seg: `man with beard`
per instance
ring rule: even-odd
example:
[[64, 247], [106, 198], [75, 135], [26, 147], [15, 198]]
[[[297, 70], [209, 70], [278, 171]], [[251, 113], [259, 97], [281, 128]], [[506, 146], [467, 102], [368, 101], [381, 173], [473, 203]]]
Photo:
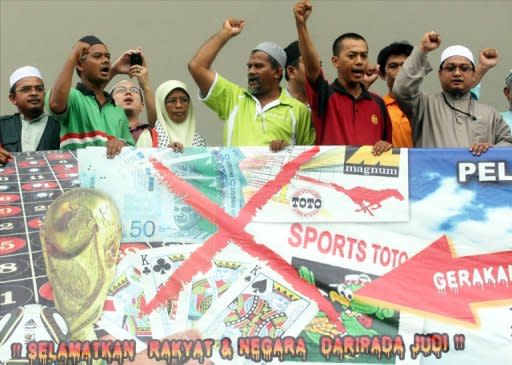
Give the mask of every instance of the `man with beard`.
[[374, 155], [379, 155], [391, 148], [392, 129], [390, 119], [383, 101], [379, 96], [368, 91], [364, 85], [365, 75], [368, 70], [368, 46], [366, 41], [361, 35], [354, 33], [346, 33], [340, 36], [334, 41], [332, 49], [333, 53], [331, 60], [337, 71], [337, 79], [330, 85], [325, 78], [321, 66], [320, 60], [307, 27], [307, 21], [312, 11], [312, 4], [308, 1], [300, 1], [294, 6], [294, 11], [300, 51], [306, 72], [306, 90], [308, 99], [312, 112], [312, 118], [316, 131], [316, 143], [322, 145], [373, 145], [372, 151]]
[[20, 152], [40, 150], [54, 150], [59, 149], [60, 142], [59, 137], [60, 125], [56, 120], [44, 113], [45, 86], [40, 71], [34, 67], [30, 66], [25, 66], [14, 71], [10, 77], [9, 82], [10, 87], [9, 94], [9, 99], [12, 104], [16, 106], [18, 112], [12, 115], [2, 116], [0, 119], [0, 164], [5, 164], [12, 156], [11, 152]]
[[273, 42], [263, 42], [253, 49], [247, 62], [248, 74], [248, 89], [243, 88], [225, 79], [210, 68], [217, 54], [230, 39], [241, 33], [245, 21], [229, 18], [224, 23], [222, 29], [213, 36], [202, 46], [188, 64], [188, 68], [200, 90], [201, 100], [225, 121], [224, 130], [224, 145], [229, 146], [255, 146], [268, 145], [272, 151], [277, 151], [289, 145], [311, 145], [314, 141], [314, 131], [311, 127], [310, 115], [306, 106], [289, 95], [280, 86], [286, 63], [286, 55], [283, 49]]
[[[107, 156], [111, 158], [120, 153], [122, 147], [128, 144], [133, 146], [134, 142], [130, 133], [128, 121], [123, 109], [116, 106], [111, 96], [104, 90], [113, 75], [117, 70], [111, 69], [110, 54], [106, 45], [94, 36], [85, 36], [76, 43], [71, 54], [67, 59], [51, 91], [48, 101], [49, 110], [55, 118], [61, 122], [61, 149], [72, 150], [89, 146], [107, 146]], [[70, 86], [75, 69], [81, 80], [73, 90]]]
[[[475, 66], [472, 52], [467, 48], [460, 45], [451, 46], [442, 51], [438, 76], [441, 84], [442, 92], [433, 95], [421, 92], [419, 88], [423, 79], [432, 69], [427, 59], [427, 54], [440, 46], [441, 40], [440, 35], [432, 31], [424, 35], [418, 46], [414, 48], [411, 54], [404, 63], [393, 85], [393, 92], [400, 106], [411, 122], [415, 147], [468, 147], [473, 154], [477, 156], [487, 151], [489, 147], [494, 145], [505, 146], [510, 146], [512, 142], [511, 130], [502, 117], [492, 106], [479, 103], [469, 95], [475, 79]], [[488, 49], [487, 59], [497, 61], [496, 50]]]

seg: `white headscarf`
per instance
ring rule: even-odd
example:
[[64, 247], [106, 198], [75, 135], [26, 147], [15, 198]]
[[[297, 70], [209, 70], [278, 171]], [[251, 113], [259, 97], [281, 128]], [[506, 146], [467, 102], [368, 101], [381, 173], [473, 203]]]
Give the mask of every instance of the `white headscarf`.
[[[186, 147], [192, 146], [193, 139], [196, 129], [196, 122], [192, 103], [187, 86], [183, 82], [176, 80], [170, 80], [161, 84], [157, 89], [155, 94], [156, 104], [157, 120], [162, 124], [168, 135], [171, 142], [177, 141], [182, 143]], [[181, 123], [176, 123], [172, 121], [168, 114], [166, 109], [165, 100], [169, 93], [178, 88], [183, 89], [188, 95], [190, 100], [187, 118]]]

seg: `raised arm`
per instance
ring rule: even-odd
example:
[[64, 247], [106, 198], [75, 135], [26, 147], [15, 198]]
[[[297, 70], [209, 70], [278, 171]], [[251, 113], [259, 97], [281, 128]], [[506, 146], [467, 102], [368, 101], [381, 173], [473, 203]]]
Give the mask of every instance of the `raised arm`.
[[[154, 127], [157, 117], [155, 103], [155, 97], [149, 81], [149, 76], [146, 58], [141, 49], [137, 48], [138, 49], [131, 49], [126, 51], [116, 60], [112, 66], [110, 78], [114, 78], [117, 74], [126, 74], [131, 78], [136, 78], [142, 91], [145, 108], [146, 109], [147, 121], [150, 127]], [[142, 59], [142, 65], [130, 65], [130, 56], [136, 53], [140, 54]]]
[[308, 1], [298, 1], [294, 8], [294, 13], [298, 37], [299, 48], [306, 71], [306, 76], [310, 82], [315, 82], [319, 77], [321, 70], [320, 58], [316, 50], [310, 35], [308, 31], [306, 22], [312, 11], [312, 4]]
[[218, 53], [227, 42], [232, 38], [240, 34], [244, 26], [244, 20], [229, 18], [224, 21], [223, 28], [204, 43], [189, 62], [188, 67], [189, 71], [199, 88], [201, 95], [206, 95], [215, 79], [215, 72], [210, 68]]
[[434, 32], [425, 33], [419, 45], [414, 48], [411, 54], [405, 61], [401, 69], [396, 78], [393, 88], [393, 92], [402, 110], [411, 121], [414, 129], [420, 125], [422, 120], [417, 117], [423, 112], [420, 110], [421, 96], [420, 86], [424, 78], [432, 69], [427, 59], [427, 54], [440, 46], [441, 42], [440, 35]]
[[479, 63], [475, 70], [475, 75], [473, 84], [473, 88], [479, 84], [486, 73], [497, 64], [498, 60], [498, 54], [495, 48], [485, 48], [480, 52], [479, 57]]
[[75, 44], [71, 53], [67, 59], [51, 90], [51, 94], [49, 100], [49, 107], [51, 112], [55, 114], [60, 114], [66, 111], [68, 99], [74, 71], [81, 58], [87, 54], [90, 45], [80, 41]]
[[138, 81], [140, 88], [142, 89], [146, 111], [147, 121], [150, 127], [154, 127], [157, 119], [155, 100], [155, 96], [150, 84], [149, 79], [146, 57], [140, 52], [142, 56], [143, 62], [142, 66], [136, 67], [135, 65], [130, 68], [129, 75], [131, 77], [136, 77]]

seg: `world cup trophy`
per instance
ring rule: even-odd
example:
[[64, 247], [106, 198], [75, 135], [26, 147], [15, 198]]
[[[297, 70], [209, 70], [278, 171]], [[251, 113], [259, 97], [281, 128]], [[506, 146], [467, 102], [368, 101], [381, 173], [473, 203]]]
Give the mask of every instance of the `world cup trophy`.
[[109, 287], [114, 277], [122, 232], [120, 215], [113, 201], [106, 195], [96, 190], [88, 189], [73, 189], [61, 195], [50, 205], [40, 231], [44, 259], [50, 284], [53, 289], [55, 305], [66, 321], [69, 329], [70, 340], [95, 340], [94, 323], [100, 318]]

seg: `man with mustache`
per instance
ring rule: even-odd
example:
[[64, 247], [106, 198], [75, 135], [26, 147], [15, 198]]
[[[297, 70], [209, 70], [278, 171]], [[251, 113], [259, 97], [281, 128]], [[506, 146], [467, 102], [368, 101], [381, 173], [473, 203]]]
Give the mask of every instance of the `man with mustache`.
[[[51, 113], [61, 124], [61, 149], [72, 150], [89, 146], [107, 146], [107, 157], [111, 158], [120, 153], [123, 146], [135, 144], [130, 133], [128, 120], [123, 109], [116, 106], [110, 94], [105, 92], [105, 88], [114, 74], [119, 72], [111, 67], [110, 53], [106, 45], [95, 36], [84, 36], [74, 46], [71, 54], [67, 59], [47, 99], [49, 109]], [[75, 69], [81, 80], [75, 88], [71, 88], [72, 77]]]
[[368, 91], [364, 85], [365, 75], [368, 70], [368, 46], [366, 40], [357, 33], [346, 33], [337, 38], [333, 44], [333, 55], [331, 59], [333, 65], [337, 71], [337, 78], [332, 84], [328, 83], [324, 76], [321, 66], [320, 60], [307, 27], [307, 21], [312, 11], [312, 4], [308, 1], [300, 1], [294, 6], [294, 11], [300, 51], [306, 72], [306, 90], [308, 99], [312, 112], [312, 117], [316, 132], [316, 143], [322, 145], [373, 145], [372, 153], [377, 156], [391, 148], [392, 129], [388, 113], [382, 99], [377, 95]]
[[230, 39], [241, 33], [245, 21], [231, 18], [225, 21], [221, 30], [209, 39], [197, 52], [188, 65], [189, 70], [200, 90], [200, 95], [205, 104], [218, 114], [221, 120], [225, 120], [224, 129], [224, 145], [229, 146], [255, 146], [268, 145], [272, 151], [278, 151], [289, 145], [311, 145], [314, 141], [314, 131], [311, 127], [310, 114], [306, 106], [299, 101], [288, 95], [286, 91], [280, 87], [286, 63], [286, 55], [283, 49], [273, 42], [263, 42], [253, 49], [247, 62], [248, 74], [248, 88], [245, 89], [225, 79], [210, 68], [217, 54]]
[[12, 115], [8, 115], [0, 117], [0, 164], [5, 164], [8, 160], [12, 158], [12, 152], [20, 152], [42, 150], [54, 150], [59, 149], [60, 142], [59, 139], [60, 125], [56, 120], [44, 113], [44, 108], [45, 88], [42, 76], [40, 72], [37, 68], [30, 66], [24, 66], [14, 71], [10, 77], [9, 82], [9, 99], [12, 104], [16, 106], [18, 112]]
[[[442, 42], [438, 33], [428, 31], [423, 37], [418, 46], [414, 47], [412, 53], [405, 61], [393, 84], [393, 93], [400, 106], [411, 122], [415, 147], [468, 147], [472, 154], [478, 156], [486, 151], [492, 146], [512, 146], [512, 137], [510, 128], [505, 122], [500, 114], [491, 106], [480, 103], [470, 97], [470, 91], [474, 84], [475, 76], [475, 65], [472, 53], [468, 48], [460, 45], [451, 46], [442, 51], [438, 75], [441, 84], [442, 92], [435, 94], [427, 94], [420, 91], [420, 86], [423, 79], [432, 69], [427, 59], [428, 53], [438, 48]], [[495, 49], [487, 49], [483, 52], [488, 62], [497, 62], [497, 54]]]

